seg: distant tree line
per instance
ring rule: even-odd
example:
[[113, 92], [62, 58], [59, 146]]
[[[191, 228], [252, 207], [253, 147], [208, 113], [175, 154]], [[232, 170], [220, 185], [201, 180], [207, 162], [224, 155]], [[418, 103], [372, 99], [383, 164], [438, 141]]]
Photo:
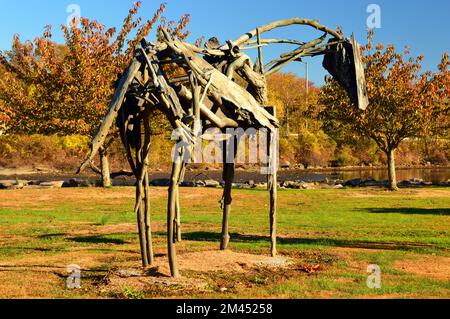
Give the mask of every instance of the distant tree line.
[[[270, 103], [276, 106], [282, 126], [281, 159], [309, 167], [329, 165], [335, 166], [388, 163], [389, 168], [390, 189], [397, 189], [397, 183], [395, 174], [396, 154], [412, 163], [427, 161], [447, 163], [450, 156], [449, 132], [450, 63], [448, 53], [444, 54], [436, 72], [422, 72], [422, 56], [412, 57], [409, 51], [399, 52], [392, 46], [374, 45], [373, 33], [369, 33], [368, 44], [362, 47], [363, 61], [365, 65], [370, 105], [366, 112], [358, 111], [351, 103], [344, 91], [333, 79], [327, 79], [323, 87], [319, 88], [293, 74], [277, 73], [268, 78]], [[136, 2], [129, 11], [119, 31], [114, 28], [107, 29], [101, 23], [83, 18], [78, 26], [71, 27], [61, 26], [65, 43], [59, 44], [52, 40], [52, 27], [46, 27], [44, 34], [33, 41], [22, 42], [18, 34], [14, 36], [11, 50], [0, 53], [0, 134], [17, 135], [68, 135], [92, 136], [105, 114], [114, 91], [116, 81], [130, 61], [135, 47], [157, 26], [167, 26], [172, 33], [184, 38], [190, 34], [186, 31], [190, 18], [186, 14], [176, 23], [167, 21], [162, 16], [166, 8], [162, 4], [149, 21], [138, 16], [140, 2]], [[160, 143], [170, 144], [165, 138], [167, 123], [160, 114], [154, 113], [154, 134], [161, 137]], [[104, 186], [110, 185], [109, 174], [108, 147], [100, 152]], [[158, 149], [167, 151], [168, 147], [163, 146]], [[113, 134], [109, 140], [114, 141]]]

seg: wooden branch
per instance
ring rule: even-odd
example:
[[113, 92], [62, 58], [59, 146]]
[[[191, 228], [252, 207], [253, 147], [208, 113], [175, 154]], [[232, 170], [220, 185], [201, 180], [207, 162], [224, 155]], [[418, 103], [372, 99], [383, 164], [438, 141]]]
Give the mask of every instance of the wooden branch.
[[151, 267], [154, 263], [154, 254], [153, 245], [152, 232], [151, 221], [150, 192], [150, 180], [148, 170], [146, 170], [145, 175], [144, 183], [145, 203], [145, 222], [144, 220], [145, 226], [147, 247], [147, 251], [149, 264]]
[[[304, 45], [305, 43], [306, 42], [296, 41], [298, 40], [280, 39], [261, 39], [261, 44], [265, 45], [276, 44], [287, 44]], [[259, 42], [256, 40], [250, 40], [245, 44], [247, 45], [251, 45], [256, 44]], [[243, 47], [242, 50], [247, 49], [249, 48], [247, 47]]]
[[148, 56], [143, 48], [141, 48], [141, 52], [147, 64], [147, 67], [150, 72], [151, 78], [153, 82], [153, 84], [155, 88], [159, 88], [158, 76], [153, 65], [152, 66], [152, 62]]
[[189, 81], [189, 76], [187, 75], [182, 75], [184, 76], [175, 77], [168, 79], [168, 83], [171, 84], [176, 84], [185, 82]]
[[[140, 170], [138, 170], [137, 183], [138, 181], [138, 194], [135, 208], [135, 212], [138, 213], [140, 208], [142, 210], [142, 203], [144, 196], [144, 182], [148, 168], [149, 164], [149, 157], [151, 142], [151, 130], [149, 120], [149, 114], [148, 109], [144, 115], [143, 121], [144, 127], [144, 140], [141, 139], [140, 147], [137, 151], [137, 156], [136, 157], [140, 167]], [[141, 135], [140, 129], [138, 134]], [[141, 123], [138, 124], [141, 125]]]
[[[305, 19], [297, 18], [293, 18], [291, 19], [283, 20], [274, 22], [260, 27], [248, 32], [233, 42], [234, 45], [241, 46], [247, 45], [249, 41], [257, 35], [257, 29], [259, 29], [262, 34], [273, 30], [278, 28], [285, 27], [293, 25], [307, 25], [331, 35], [337, 39], [342, 40], [344, 36], [340, 32], [331, 29], [321, 24], [316, 20]], [[225, 47], [223, 46], [220, 48], [222, 49]]]
[[257, 30], [257, 34], [258, 52], [259, 68], [259, 72], [262, 74], [264, 74], [264, 66], [263, 57], [263, 53], [261, 45], [262, 44], [261, 37], [261, 33], [259, 27]]
[[180, 103], [176, 93], [174, 89], [169, 84], [159, 63], [160, 62], [156, 56], [157, 55], [152, 55], [149, 57], [144, 51], [144, 55], [146, 59], [146, 62], [151, 72], [153, 79], [155, 87], [159, 90], [158, 94], [161, 101], [172, 113], [178, 120], [184, 117], [184, 111]]
[[252, 94], [253, 97], [263, 106], [268, 104], [268, 91], [266, 77], [265, 75], [255, 71], [255, 70], [248, 65], [244, 65], [242, 69], [241, 69], [239, 73], [249, 84], [247, 91]]
[[125, 114], [127, 113], [125, 109], [127, 107], [122, 107], [120, 111], [120, 116], [117, 125], [118, 123], [120, 135], [123, 144], [125, 148], [127, 159], [134, 175], [136, 176], [138, 175], [137, 170], [137, 165], [132, 155], [132, 148], [128, 140], [128, 126], [130, 122], [130, 119], [131, 115], [129, 114]]
[[[317, 39], [309, 43], [305, 43], [302, 47], [294, 51], [283, 54], [279, 57], [284, 58], [289, 58], [298, 53], [302, 50], [307, 49], [312, 49], [314, 50], [310, 51], [311, 53], [317, 51], [322, 51], [328, 47], [335, 45], [341, 42], [342, 41], [335, 41], [321, 44], [321, 41], [319, 44], [318, 39]], [[323, 40], [322, 41], [322, 42], [326, 39], [326, 35], [325, 37], [318, 38]]]
[[[226, 55], [225, 51], [220, 49], [212, 49], [200, 48], [196, 46], [186, 42], [185, 45], [191, 50], [197, 54], [205, 55], [222, 57]], [[168, 43], [164, 42], [155, 47], [155, 51], [162, 51], [166, 50], [169, 46]]]
[[211, 84], [212, 84], [213, 79], [213, 75], [215, 74], [211, 73], [210, 78], [206, 86], [205, 87], [204, 91], [200, 99], [200, 103], [204, 104], [203, 103], [206, 97]]
[[286, 65], [300, 58], [305, 55], [305, 54], [309, 49], [314, 48], [325, 40], [328, 34], [324, 34], [322, 37], [315, 40], [294, 51], [289, 54], [286, 54], [281, 57], [283, 58], [270, 62], [269, 64], [276, 62], [276, 63], [269, 71], [265, 73], [266, 78], [267, 77], [283, 68]]
[[250, 57], [246, 55], [241, 53], [239, 57], [228, 66], [227, 74], [228, 79], [233, 80], [235, 71], [242, 68], [243, 68], [245, 64], [250, 65], [251, 69], [252, 67], [253, 69], [252, 64]]
[[[206, 106], [202, 103], [199, 103], [200, 111], [203, 116], [208, 120], [219, 128], [223, 129], [228, 127], [235, 128], [239, 127], [239, 124], [235, 121], [229, 118], [225, 117], [221, 117], [213, 112]], [[192, 92], [187, 89], [186, 87], [182, 86], [178, 93], [181, 97], [188, 101], [192, 101], [194, 98]]]
[[168, 256], [171, 273], [172, 277], [178, 278], [180, 275], [177, 262], [177, 256], [175, 244], [176, 243], [174, 235], [175, 235], [176, 220], [177, 190], [185, 163], [184, 164], [183, 159], [184, 155], [183, 150], [178, 150], [179, 154], [175, 159], [173, 165], [171, 178], [169, 190], [168, 205], [167, 231], [168, 251]]
[[261, 44], [252, 46], [248, 46], [240, 49], [244, 51], [245, 50], [249, 50], [258, 49], [263, 47], [267, 47], [269, 45], [267, 44], [262, 44], [264, 43]]
[[141, 65], [139, 61], [135, 57], [125, 72], [121, 80], [114, 96], [110, 107], [109, 112], [104, 119], [95, 137], [92, 142], [91, 150], [91, 154], [88, 158], [79, 169], [77, 173], [78, 174], [85, 170], [91, 161], [92, 162], [99, 150], [103, 145], [117, 117], [119, 111], [125, 98], [127, 92], [130, 85], [134, 79]]

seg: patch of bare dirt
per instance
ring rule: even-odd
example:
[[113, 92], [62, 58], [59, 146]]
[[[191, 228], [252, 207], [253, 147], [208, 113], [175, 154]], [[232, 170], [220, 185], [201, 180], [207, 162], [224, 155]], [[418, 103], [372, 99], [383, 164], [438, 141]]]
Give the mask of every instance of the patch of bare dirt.
[[429, 277], [440, 280], [450, 281], [450, 257], [430, 256], [416, 260], [412, 260], [398, 261], [394, 263], [394, 267], [399, 270], [418, 276], [425, 277]]
[[57, 274], [52, 271], [44, 270], [36, 270], [30, 271], [28, 270], [12, 269], [7, 270], [3, 269], [0, 272], [0, 297], [3, 298], [13, 299], [22, 298], [48, 298], [52, 295], [48, 293], [56, 288], [54, 287], [63, 287], [64, 282]]
[[[213, 274], [229, 274], [229, 276], [244, 276], [260, 269], [270, 269], [273, 271], [283, 271], [283, 269], [287, 269], [294, 264], [291, 259], [284, 257], [278, 257], [274, 258], [230, 251], [208, 251], [180, 254], [178, 257], [178, 263], [182, 278], [174, 278], [170, 277], [167, 255], [160, 255], [155, 258], [155, 262], [152, 268], [145, 270], [135, 268], [121, 269], [117, 269], [109, 274], [100, 285], [100, 292], [104, 294], [119, 296], [123, 295], [125, 291], [131, 287], [137, 291], [146, 291], [150, 296], [153, 292], [157, 292], [157, 296], [171, 296], [174, 291], [182, 289], [183, 293], [187, 293], [192, 290], [197, 293], [207, 291], [209, 287], [208, 275]], [[217, 284], [219, 291], [226, 291], [225, 285]], [[205, 275], [191, 276], [192, 273]]]
[[[108, 271], [108, 265], [116, 262], [119, 253], [104, 254], [100, 255], [94, 251], [89, 253], [75, 251], [43, 256], [32, 255], [11, 260], [4, 260], [0, 262], [0, 298], [48, 298], [63, 297], [67, 294], [71, 295], [71, 291], [67, 289], [65, 285], [68, 274], [68, 265], [75, 264], [81, 266], [82, 276], [82, 281], [83, 291], [73, 292], [77, 294], [87, 294], [86, 297], [97, 297], [97, 290], [90, 288], [91, 277], [95, 277]], [[129, 259], [134, 258], [134, 254], [127, 252], [122, 252], [119, 256], [123, 259]]]
[[420, 198], [424, 198], [445, 197], [449, 197], [450, 195], [450, 189], [420, 189], [418, 190], [401, 190], [399, 194], [405, 196], [409, 195]]
[[277, 257], [273, 258], [261, 255], [255, 255], [235, 252], [227, 250], [229, 251], [214, 251], [190, 253], [180, 257], [180, 269], [192, 270], [201, 272], [218, 271], [233, 271], [237, 272], [260, 266], [280, 268], [288, 267], [290, 264], [290, 259], [283, 257]]
[[422, 188], [420, 189], [402, 189], [398, 192], [392, 192], [385, 190], [378, 189], [368, 190], [361, 189], [361, 190], [353, 192], [348, 192], [342, 195], [347, 197], [354, 198], [371, 198], [383, 196], [389, 196], [396, 197], [394, 196], [404, 197], [408, 196], [416, 198], [435, 198], [446, 197], [450, 196], [450, 189], [430, 189]]
[[28, 241], [29, 241], [29, 237], [13, 235], [9, 235], [3, 234], [2, 235], [0, 238], [0, 246], [5, 246], [13, 244], [24, 243]]
[[[256, 255], [243, 253], [239, 253], [228, 250], [226, 251], [206, 251], [181, 254], [178, 257], [178, 262], [181, 273], [184, 271], [207, 272], [221, 271], [232, 272], [245, 272], [258, 267], [281, 268], [289, 267], [292, 263], [290, 259], [285, 257], [276, 257], [274, 258], [262, 255]], [[170, 274], [167, 256], [164, 255], [156, 258], [154, 268], [158, 270], [156, 271], [163, 276], [169, 276]]]
[[[120, 254], [119, 253], [99, 254], [95, 252], [88, 252], [72, 251], [58, 254], [37, 256], [39, 255], [33, 255], [21, 258], [17, 258], [13, 260], [5, 260], [0, 263], [0, 270], [11, 269], [30, 269], [61, 270], [66, 271], [68, 265], [75, 264], [80, 265], [82, 269], [89, 269], [102, 266], [109, 263]], [[131, 252], [122, 252], [121, 255], [134, 256]]]

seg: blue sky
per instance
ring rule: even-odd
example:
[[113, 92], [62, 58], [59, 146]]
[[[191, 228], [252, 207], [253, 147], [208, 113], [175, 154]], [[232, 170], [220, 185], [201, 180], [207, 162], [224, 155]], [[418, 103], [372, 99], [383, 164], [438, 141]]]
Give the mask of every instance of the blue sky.
[[[450, 50], [450, 37], [447, 32], [450, 28], [450, 0], [370, 0], [323, 0], [319, 1], [303, 0], [220, 0], [166, 0], [167, 6], [166, 16], [171, 19], [176, 19], [184, 13], [191, 13], [191, 23], [189, 28], [192, 33], [191, 40], [203, 36], [207, 37], [216, 36], [222, 41], [235, 38], [259, 25], [281, 19], [296, 17], [313, 18], [330, 27], [342, 26], [346, 34], [354, 33], [360, 42], [365, 42], [367, 26], [366, 20], [369, 15], [366, 11], [369, 4], [378, 4], [381, 9], [381, 29], [376, 30], [376, 40], [385, 43], [392, 43], [398, 47], [410, 46], [414, 55], [422, 54], [426, 56], [424, 67], [428, 69], [434, 69], [443, 53]], [[122, 21], [133, 1], [129, 0], [32, 0], [10, 1], [1, 0], [0, 9], [0, 50], [10, 49], [12, 36], [18, 32], [23, 39], [31, 39], [41, 34], [45, 25], [53, 24], [55, 40], [61, 40], [59, 26], [65, 23], [68, 16], [67, 8], [70, 3], [80, 5], [82, 16], [98, 20], [108, 26], [120, 26]], [[319, 33], [310, 32], [306, 27], [295, 27], [273, 35], [302, 40], [309, 40]], [[322, 68], [320, 58], [310, 59], [310, 77], [312, 81], [321, 84], [326, 73]], [[162, 0], [143, 0], [141, 15], [145, 18], [149, 18]], [[266, 60], [277, 57], [283, 48], [276, 47], [265, 50]], [[295, 63], [284, 70], [304, 75], [304, 66]]]

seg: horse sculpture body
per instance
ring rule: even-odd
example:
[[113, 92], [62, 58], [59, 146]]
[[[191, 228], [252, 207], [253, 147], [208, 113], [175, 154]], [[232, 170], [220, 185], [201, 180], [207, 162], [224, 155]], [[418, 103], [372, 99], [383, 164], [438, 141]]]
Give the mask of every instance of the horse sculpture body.
[[[180, 238], [180, 219], [179, 186], [182, 181], [187, 163], [186, 158], [191, 158], [197, 134], [204, 129], [214, 127], [224, 132], [228, 129], [243, 128], [265, 129], [268, 133], [267, 140], [268, 160], [267, 164], [268, 186], [270, 193], [270, 220], [272, 255], [277, 254], [276, 243], [277, 170], [278, 165], [277, 138], [279, 123], [273, 108], [268, 107], [266, 77], [292, 62], [299, 61], [304, 57], [324, 55], [324, 66], [347, 91], [353, 103], [361, 109], [367, 108], [368, 101], [365, 91], [365, 80], [357, 42], [343, 37], [342, 33], [328, 28], [312, 20], [294, 18], [272, 23], [246, 33], [238, 39], [221, 45], [215, 37], [209, 40], [203, 49], [182, 41], [163, 29], [159, 43], [142, 42], [129, 66], [124, 73], [118, 85], [109, 110], [92, 144], [92, 152], [80, 171], [92, 162], [96, 154], [104, 145], [112, 128], [117, 125], [131, 168], [137, 179], [136, 214], [137, 212], [143, 267], [153, 264], [153, 254], [150, 212], [149, 179], [148, 167], [151, 141], [151, 130], [150, 126], [152, 112], [157, 109], [165, 114], [173, 127], [179, 132], [179, 139], [185, 147], [177, 148], [173, 164], [169, 193], [167, 229], [169, 259], [172, 276], [179, 276], [176, 257], [176, 243]], [[221, 249], [226, 249], [230, 240], [228, 226], [232, 200], [231, 195], [235, 164], [234, 160], [236, 144], [235, 137], [228, 137], [223, 148], [224, 164], [223, 228], [222, 232]], [[294, 25], [306, 25], [323, 32], [322, 36], [310, 42], [278, 39], [263, 39], [262, 34], [275, 29]], [[272, 44], [296, 45], [296, 49], [265, 65], [263, 61], [262, 48]], [[255, 64], [243, 50], [258, 49], [258, 58]]]

